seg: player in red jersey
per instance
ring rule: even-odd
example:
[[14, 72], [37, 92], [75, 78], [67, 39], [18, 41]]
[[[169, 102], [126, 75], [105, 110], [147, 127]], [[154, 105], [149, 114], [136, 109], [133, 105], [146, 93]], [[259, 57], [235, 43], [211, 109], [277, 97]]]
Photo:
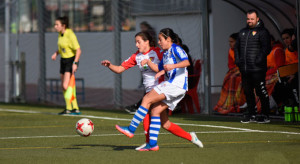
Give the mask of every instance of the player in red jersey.
[[[162, 58], [162, 54], [159, 48], [155, 47], [154, 41], [150, 35], [146, 32], [140, 32], [135, 35], [136, 46], [139, 50], [126, 60], [119, 66], [111, 64], [111, 62], [107, 60], [104, 60], [100, 63], [104, 66], [108, 67], [112, 71], [116, 73], [121, 73], [128, 69], [137, 65], [142, 73], [143, 79], [143, 83], [145, 87], [146, 92], [150, 91], [158, 84], [158, 80], [155, 78], [156, 72], [154, 71], [146, 64], [145, 65], [141, 64], [142, 61], [149, 60], [149, 63], [158, 65]], [[192, 141], [192, 137], [191, 134], [185, 131], [177, 125], [169, 121], [168, 116], [166, 111], [161, 114], [161, 123], [164, 128], [173, 134], [177, 136], [181, 137], [190, 141]], [[138, 150], [144, 147], [149, 141], [149, 135], [150, 117], [147, 113], [143, 122], [145, 135], [146, 135], [146, 143], [135, 149]]]

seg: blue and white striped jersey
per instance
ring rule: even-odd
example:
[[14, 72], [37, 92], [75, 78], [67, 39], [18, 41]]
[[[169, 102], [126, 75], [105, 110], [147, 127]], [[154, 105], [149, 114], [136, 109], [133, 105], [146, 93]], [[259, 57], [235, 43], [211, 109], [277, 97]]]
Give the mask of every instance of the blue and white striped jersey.
[[[182, 62], [180, 61], [188, 60], [188, 56], [186, 53], [180, 46], [173, 43], [171, 47], [168, 50], [164, 52], [163, 57], [163, 58], [159, 64], [159, 70], [164, 70], [163, 65], [170, 64], [174, 64]], [[178, 68], [171, 70], [167, 72], [166, 73], [167, 78], [166, 81], [168, 81], [174, 85], [175, 85], [186, 90], [188, 89], [188, 73], [186, 67], [182, 68]]]

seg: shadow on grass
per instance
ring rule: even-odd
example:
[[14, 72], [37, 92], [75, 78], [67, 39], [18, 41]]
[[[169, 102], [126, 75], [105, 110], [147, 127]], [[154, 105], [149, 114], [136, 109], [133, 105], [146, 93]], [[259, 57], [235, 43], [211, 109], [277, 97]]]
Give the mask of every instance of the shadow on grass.
[[134, 150], [135, 148], [135, 146], [118, 146], [114, 145], [102, 144], [81, 144], [77, 145], [73, 145], [73, 147], [69, 148], [62, 148], [65, 149], [82, 149], [84, 147], [108, 147], [113, 149], [114, 150], [119, 151], [128, 150], [126, 149]]

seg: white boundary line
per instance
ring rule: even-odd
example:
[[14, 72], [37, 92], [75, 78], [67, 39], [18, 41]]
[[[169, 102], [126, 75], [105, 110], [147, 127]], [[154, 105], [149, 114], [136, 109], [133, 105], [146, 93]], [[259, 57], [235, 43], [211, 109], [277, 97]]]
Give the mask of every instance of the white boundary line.
[[[175, 124], [186, 126], [193, 126], [204, 127], [219, 128], [223, 129], [240, 130], [238, 131], [218, 131], [198, 132], [195, 133], [232, 133], [251, 132], [268, 133], [283, 134], [289, 134], [300, 135], [300, 133], [298, 132], [275, 131], [267, 131], [248, 129], [244, 128], [230, 127], [224, 126], [210, 125], [190, 124], [181, 123], [177, 123]], [[131, 121], [131, 119], [116, 118], [108, 117], [104, 117], [88, 115], [63, 115], [66, 116], [90, 118], [101, 119], [109, 120], [126, 121]], [[13, 139], [32, 138], [46, 138], [65, 137], [75, 137], [79, 135], [69, 135], [67, 136], [42, 136], [22, 137], [0, 137], [0, 139]], [[4, 109], [0, 108], [0, 111], [10, 112], [23, 113], [30, 113], [41, 114], [45, 114], [47, 113], [45, 112], [34, 111], [26, 110], [8, 109]], [[108, 136], [121, 135], [119, 134], [105, 134], [101, 135], [92, 135], [95, 136]], [[47, 114], [50, 114], [57, 115], [53, 113], [48, 113]], [[163, 134], [165, 133], [161, 133], [159, 134]], [[164, 134], [168, 134], [170, 133], [166, 133]]]
[[[110, 117], [102, 117], [98, 116], [86, 115], [61, 115], [64, 116], [81, 117], [87, 118], [91, 118], [102, 119], [111, 120], [126, 121], [131, 121], [131, 119], [114, 118]], [[36, 111], [25, 110], [9, 109], [4, 109], [0, 108], [0, 111], [9, 112], [24, 113], [28, 113], [41, 114], [45, 114], [58, 115], [55, 113], [51, 113]]]
[[[60, 136], [32, 136], [16, 137], [0, 137], [0, 140], [15, 139], [29, 139], [46, 138], [67, 138], [78, 137], [82, 137], [78, 135], [62, 135]], [[250, 131], [208, 131], [204, 132], [195, 132], [201, 134], [205, 134], [228, 133], [241, 133], [252, 132]], [[124, 135], [119, 133], [117, 134], [99, 134], [88, 136], [91, 137], [98, 137], [113, 136], [117, 136], [122, 135], [122, 136]], [[172, 133], [158, 133], [161, 135], [169, 135]], [[134, 135], [137, 136], [144, 135], [144, 133], [138, 133]]]

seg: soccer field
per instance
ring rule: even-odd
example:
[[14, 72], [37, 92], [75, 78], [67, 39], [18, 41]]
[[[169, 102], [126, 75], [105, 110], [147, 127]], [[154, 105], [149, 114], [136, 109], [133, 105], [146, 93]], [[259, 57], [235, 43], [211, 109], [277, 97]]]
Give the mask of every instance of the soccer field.
[[[207, 163], [265, 163], [277, 164], [292, 163], [300, 163], [300, 124], [289, 124], [279, 120], [272, 121], [272, 124], [243, 124], [239, 123], [240, 118], [236, 117], [212, 117], [196, 115], [182, 115], [180, 114], [169, 117], [171, 121], [177, 123], [187, 131], [195, 131], [200, 139], [204, 143], [204, 148], [199, 148], [186, 140], [177, 137], [162, 129], [160, 132], [158, 143], [161, 149], [156, 152], [138, 152], [133, 149], [138, 146], [144, 143], [145, 139], [142, 126], [139, 127], [135, 136], [131, 139], [119, 133], [115, 128], [115, 124], [124, 125], [128, 125], [133, 115], [129, 115], [122, 111], [117, 111], [89, 109], [82, 109], [82, 115], [78, 116], [60, 116], [55, 114], [63, 110], [59, 108], [43, 107], [24, 105], [7, 105], [1, 104], [0, 109], [0, 159], [1, 163], [103, 163], [107, 164], [114, 163], [167, 163], [174, 164]], [[92, 120], [95, 125], [95, 129], [92, 135], [88, 137], [80, 137], [75, 131], [75, 124], [81, 118], [88, 118]]]

